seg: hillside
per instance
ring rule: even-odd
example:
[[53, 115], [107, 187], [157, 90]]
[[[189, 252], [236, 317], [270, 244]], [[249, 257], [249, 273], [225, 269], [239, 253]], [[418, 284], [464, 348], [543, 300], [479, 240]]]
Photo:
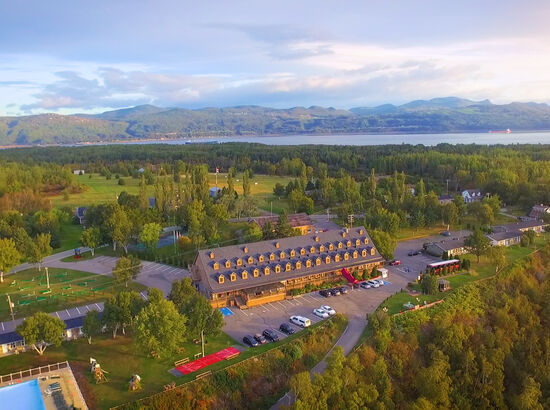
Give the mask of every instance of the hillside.
[[436, 133], [477, 131], [482, 132], [510, 128], [514, 130], [537, 130], [550, 129], [550, 108], [547, 104], [524, 103], [514, 103], [503, 105], [492, 104], [488, 100], [474, 101], [452, 97], [418, 100], [398, 106], [387, 104], [376, 107], [361, 107], [344, 110], [312, 106], [278, 109], [255, 106], [243, 106], [223, 108], [205, 108], [193, 110], [182, 108], [163, 108], [147, 105], [105, 112], [97, 115], [78, 114], [74, 115], [45, 114], [16, 117], [0, 117], [0, 145], [13, 145], [66, 144], [135, 139], [186, 138], [198, 136], [301, 134], [330, 133], [392, 133], [409, 132]]

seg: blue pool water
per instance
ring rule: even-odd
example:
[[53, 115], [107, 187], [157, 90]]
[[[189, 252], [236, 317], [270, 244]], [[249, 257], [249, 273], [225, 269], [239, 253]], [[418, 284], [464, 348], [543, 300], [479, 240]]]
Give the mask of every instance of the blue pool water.
[[40, 387], [37, 379], [30, 381], [17, 384], [0, 388], [0, 410], [45, 410], [45, 406], [41, 394]]
[[229, 309], [230, 308], [225, 307], [219, 309], [225, 317], [226, 316], [230, 316], [235, 314]]

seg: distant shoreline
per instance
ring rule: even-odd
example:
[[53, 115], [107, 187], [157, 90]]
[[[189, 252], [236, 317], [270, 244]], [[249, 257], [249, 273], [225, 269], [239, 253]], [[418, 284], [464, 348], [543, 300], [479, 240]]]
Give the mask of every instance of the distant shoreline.
[[[0, 149], [55, 147], [77, 147], [90, 146], [113, 145], [133, 145], [140, 144], [147, 145], [147, 143], [156, 144], [182, 142], [182, 143], [173, 145], [186, 145], [185, 142], [188, 141], [193, 144], [200, 144], [202, 140], [210, 141], [218, 139], [220, 143], [237, 142], [233, 139], [253, 139], [258, 141], [241, 141], [244, 143], [262, 143], [262, 139], [277, 138], [300, 137], [320, 137], [324, 138], [328, 137], [363, 136], [396, 136], [419, 135], [433, 136], [434, 135], [483, 135], [502, 136], [504, 135], [508, 137], [520, 134], [548, 133], [550, 130], [517, 130], [507, 134], [484, 131], [437, 132], [353, 132], [331, 133], [276, 134], [262, 135], [239, 135], [211, 136], [176, 137], [120, 139], [116, 140], [79, 142], [58, 144], [18, 144], [0, 145]], [[375, 145], [394, 145], [391, 143], [383, 143]], [[421, 141], [410, 145], [422, 145]], [[304, 145], [311, 145], [307, 141]], [[519, 144], [519, 142], [513, 142], [512, 144]], [[439, 143], [447, 143], [444, 140]], [[484, 145], [482, 141], [478, 144]], [[344, 144], [333, 144], [336, 145], [346, 145]]]

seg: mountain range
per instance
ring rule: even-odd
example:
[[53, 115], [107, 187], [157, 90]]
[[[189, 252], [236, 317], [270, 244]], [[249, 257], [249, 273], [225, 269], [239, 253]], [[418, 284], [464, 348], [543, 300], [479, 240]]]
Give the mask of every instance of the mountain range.
[[475, 101], [453, 97], [446, 97], [427, 100], [417, 100], [401, 105], [386, 104], [374, 107], [358, 107], [347, 110], [314, 106], [279, 109], [256, 106], [241, 106], [222, 108], [187, 109], [183, 108], [163, 108], [150, 105], [145, 105], [93, 114], [58, 115], [53, 113], [12, 117], [0, 117], [0, 145], [26, 145], [71, 144], [143, 139], [190, 138], [204, 136], [221, 137], [231, 135], [264, 136], [268, 135], [350, 133], [435, 133], [458, 132], [485, 132], [510, 128], [515, 131], [550, 130], [550, 105], [535, 103], [513, 103], [501, 105], [493, 104], [489, 100]]

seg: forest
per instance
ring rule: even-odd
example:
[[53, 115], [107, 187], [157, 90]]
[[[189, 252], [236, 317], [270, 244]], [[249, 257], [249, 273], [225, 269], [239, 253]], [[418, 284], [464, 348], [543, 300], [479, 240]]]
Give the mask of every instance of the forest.
[[330, 359], [327, 371], [311, 380], [307, 372], [296, 375], [291, 382], [293, 391], [297, 396], [296, 409], [348, 409], [373, 408], [434, 409], [438, 408], [477, 409], [509, 408], [514, 409], [541, 409], [550, 407], [550, 247], [547, 245], [528, 260], [489, 281], [468, 285], [436, 307], [428, 310], [390, 317], [381, 310], [369, 317], [370, 338], [350, 356], [344, 357], [341, 350], [335, 350]]

